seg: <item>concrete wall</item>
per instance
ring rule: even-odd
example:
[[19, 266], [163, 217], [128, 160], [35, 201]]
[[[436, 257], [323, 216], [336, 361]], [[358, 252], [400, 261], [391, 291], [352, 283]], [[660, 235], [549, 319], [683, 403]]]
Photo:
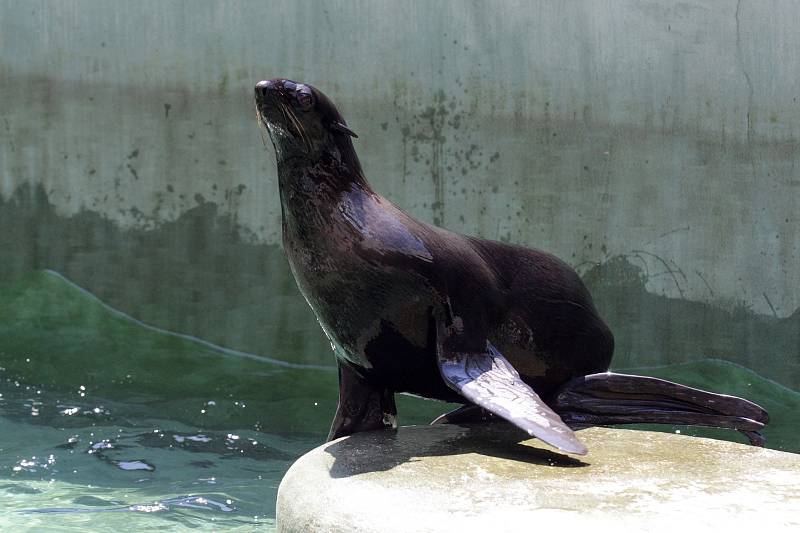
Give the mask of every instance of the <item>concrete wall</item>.
[[314, 84], [331, 96], [361, 138], [355, 144], [374, 187], [418, 217], [458, 231], [535, 246], [556, 253], [581, 271], [618, 337], [617, 365], [644, 365], [711, 357], [733, 360], [790, 385], [800, 387], [800, 62], [800, 5], [794, 2], [665, 2], [661, 1], [417, 2], [333, 1], [205, 2], [0, 1], [0, 230], [0, 276], [11, 279], [37, 268], [54, 268], [137, 318], [243, 350], [308, 362], [332, 361], [323, 338], [297, 293], [279, 250], [279, 211], [274, 156], [262, 146], [251, 97], [255, 81], [280, 75]]

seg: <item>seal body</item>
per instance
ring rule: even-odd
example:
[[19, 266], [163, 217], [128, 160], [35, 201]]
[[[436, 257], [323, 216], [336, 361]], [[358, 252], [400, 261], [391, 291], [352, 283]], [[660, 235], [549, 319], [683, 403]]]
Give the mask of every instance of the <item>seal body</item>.
[[613, 350], [613, 336], [592, 305], [591, 297], [577, 274], [569, 266], [546, 252], [461, 235], [418, 221], [375, 192], [359, 184], [341, 188], [319, 188], [319, 168], [310, 178], [307, 168], [280, 168], [290, 185], [282, 188], [284, 249], [299, 286], [335, 348], [336, 357], [358, 369], [362, 375], [397, 391], [448, 401], [462, 400], [442, 380], [436, 363], [435, 314], [448, 304], [470, 318], [470, 326], [480, 332], [478, 344], [487, 337], [521, 374], [523, 380], [545, 395], [572, 377], [607, 370]]
[[[277, 157], [282, 213], [283, 245], [295, 279], [333, 347], [340, 369], [340, 404], [330, 433], [332, 438], [363, 430], [394, 426], [394, 393], [402, 392], [450, 402], [460, 402], [477, 411], [494, 413], [565, 451], [576, 454], [586, 451], [562, 420], [540, 396], [548, 398], [576, 379], [608, 370], [614, 347], [613, 335], [595, 310], [590, 294], [575, 271], [558, 258], [538, 250], [457, 234], [415, 219], [369, 187], [351, 143], [354, 135], [329, 99], [314, 87], [282, 79], [259, 82], [255, 92], [260, 124], [268, 129]], [[581, 381], [580, 394], [617, 398], [613, 392], [599, 391], [609, 381], [602, 377]], [[648, 382], [632, 378], [620, 378], [613, 383], [642, 384], [645, 396]], [[571, 415], [582, 406], [568, 402]]]

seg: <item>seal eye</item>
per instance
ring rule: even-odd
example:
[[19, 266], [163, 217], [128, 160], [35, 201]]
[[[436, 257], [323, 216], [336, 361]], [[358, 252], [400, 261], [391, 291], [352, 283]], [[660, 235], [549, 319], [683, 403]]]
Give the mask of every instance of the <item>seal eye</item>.
[[295, 94], [295, 100], [299, 108], [305, 111], [309, 109], [313, 106], [314, 102], [314, 98], [310, 88], [303, 85], [299, 85], [297, 91]]

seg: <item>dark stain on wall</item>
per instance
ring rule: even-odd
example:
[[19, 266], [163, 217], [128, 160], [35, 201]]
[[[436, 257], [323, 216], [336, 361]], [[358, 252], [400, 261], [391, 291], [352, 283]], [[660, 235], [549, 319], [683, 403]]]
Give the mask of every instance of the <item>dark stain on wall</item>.
[[[298, 292], [280, 247], [245, 243], [234, 220], [220, 214], [217, 205], [198, 198], [198, 204], [173, 222], [165, 223], [152, 230], [121, 230], [117, 225], [89, 210], [67, 219], [58, 215], [41, 187], [22, 186], [9, 201], [0, 201], [0, 280], [16, 279], [33, 270], [49, 268], [60, 272], [111, 305], [147, 323], [178, 332], [191, 334], [227, 347], [297, 362], [333, 364], [330, 348], [305, 301]], [[613, 363], [616, 368], [668, 364], [713, 357], [736, 362], [784, 385], [800, 390], [800, 309], [785, 319], [756, 314], [743, 306], [728, 311], [713, 305], [647, 293], [645, 271], [621, 255], [592, 268], [583, 275], [599, 309], [615, 333], [617, 347]]]
[[0, 201], [0, 280], [16, 279], [33, 270], [51, 269], [61, 273], [114, 307], [148, 323], [177, 332], [187, 333], [230, 348], [301, 362], [334, 364], [330, 348], [307, 305], [297, 290], [282, 251], [278, 246], [248, 244], [241, 239], [239, 229], [231, 218], [219, 214], [217, 205], [202, 199], [174, 222], [165, 223], [153, 230], [121, 230], [116, 224], [88, 210], [69, 218], [58, 216], [42, 187], [22, 186], [9, 201]]
[[645, 289], [647, 278], [643, 268], [618, 255], [586, 272], [583, 278], [590, 290], [600, 311], [615, 334], [616, 344], [613, 366], [618, 368], [679, 363], [704, 358], [718, 358], [738, 363], [756, 371], [764, 376], [796, 389], [800, 389], [800, 308], [785, 319], [756, 314], [743, 305], [726, 310], [712, 304], [668, 297], [651, 293]]
[[[402, 122], [401, 129], [404, 162], [407, 158], [427, 170], [433, 184], [433, 202], [429, 205], [422, 205], [431, 209], [433, 223], [444, 227], [448, 222], [445, 217], [445, 199], [448, 191], [452, 194], [463, 188], [463, 178], [472, 172], [481, 169], [485, 171], [500, 158], [499, 151], [487, 156], [474, 138], [478, 128], [477, 124], [467, 118], [478, 111], [473, 104], [465, 103], [464, 98], [450, 95], [441, 90], [434, 94], [432, 101], [426, 103], [416, 99], [405, 104], [409, 109], [408, 120], [395, 116], [396, 123]], [[401, 99], [401, 95], [395, 94], [395, 107]], [[404, 163], [404, 177], [408, 174], [408, 166]], [[459, 80], [457, 86], [462, 87]], [[409, 96], [404, 94], [403, 99]]]

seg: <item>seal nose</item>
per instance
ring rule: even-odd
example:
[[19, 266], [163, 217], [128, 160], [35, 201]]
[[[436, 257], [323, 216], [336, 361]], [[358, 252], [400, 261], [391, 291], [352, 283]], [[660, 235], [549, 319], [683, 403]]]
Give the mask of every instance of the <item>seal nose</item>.
[[269, 91], [274, 87], [274, 83], [270, 80], [263, 80], [258, 82], [255, 86], [255, 92], [257, 97], [265, 97]]

